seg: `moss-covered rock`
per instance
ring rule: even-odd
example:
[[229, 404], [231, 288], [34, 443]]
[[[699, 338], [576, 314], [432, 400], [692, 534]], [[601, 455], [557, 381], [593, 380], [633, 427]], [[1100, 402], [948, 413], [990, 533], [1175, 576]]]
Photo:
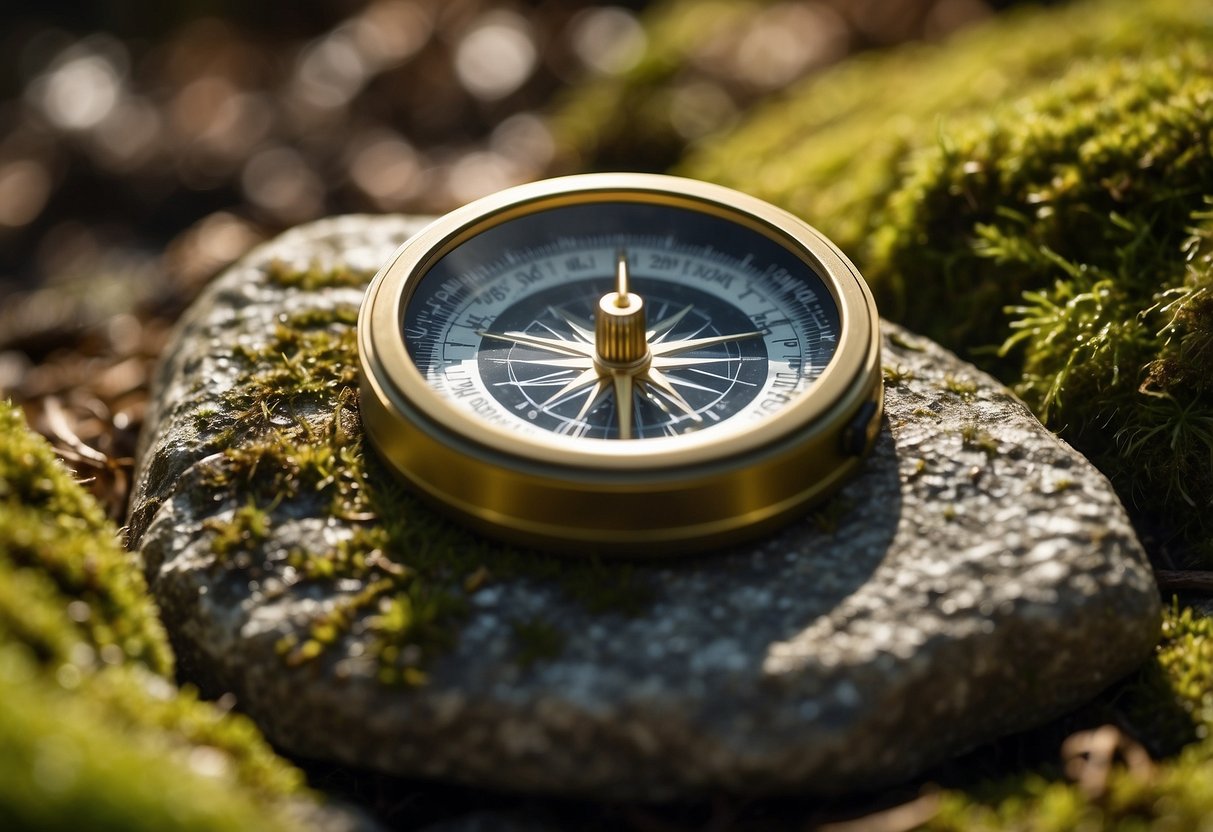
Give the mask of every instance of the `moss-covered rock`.
[[1213, 400], [1209, 358], [1213, 356], [1213, 305], [1210, 294], [1213, 98], [1213, 6], [1162, 0], [1148, 4], [1104, 0], [1027, 14], [1015, 14], [937, 47], [916, 47], [854, 61], [769, 105], [734, 134], [706, 145], [683, 161], [681, 172], [750, 190], [811, 219], [856, 257], [876, 292], [883, 313], [966, 353], [1011, 383], [1042, 418], [1110, 474], [1160, 558], [1191, 563], [1213, 563]]
[[245, 830], [349, 827], [348, 819], [319, 811], [297, 770], [275, 756], [249, 720], [197, 699], [168, 680], [174, 663], [140, 570], [97, 504], [75, 483], [45, 441], [28, 430], [16, 407], [0, 400], [0, 703], [0, 827], [7, 829], [76, 829], [82, 822], [97, 830]]
[[[1211, 267], [1213, 136], [1213, 5], [1162, 1], [1148, 4], [1108, 0], [1076, 3], [1052, 11], [1015, 13], [940, 46], [920, 46], [852, 61], [769, 104], [734, 133], [699, 145], [678, 171], [742, 188], [788, 207], [821, 227], [857, 259], [879, 295], [883, 312], [962, 350], [1013, 383], [1040, 415], [1111, 473], [1160, 557], [1210, 564], [1211, 450], [1213, 443]], [[1131, 740], [1074, 752], [1068, 779], [1060, 759], [1022, 773], [928, 795], [920, 818], [927, 829], [1206, 829], [1213, 814], [1209, 728], [1211, 624], [1207, 618], [1177, 609], [1168, 618], [1156, 658], [1133, 679], [1084, 712], [1085, 719], [1116, 722]], [[1132, 738], [1165, 762], [1151, 763]]]
[[836, 793], [899, 779], [957, 751], [1084, 701], [1133, 668], [1155, 644], [1159, 600], [1143, 553], [1106, 478], [1046, 432], [1014, 397], [937, 346], [890, 326], [881, 354], [888, 363], [885, 430], [861, 473], [818, 513], [766, 540], [710, 556], [635, 564], [519, 551], [480, 537], [415, 498], [372, 452], [359, 421], [355, 306], [362, 294], [351, 275], [385, 260], [420, 223], [404, 217], [342, 217], [302, 226], [253, 253], [219, 278], [196, 304], [166, 356], [134, 499], [137, 541], [185, 673], [214, 692], [232, 691], [274, 741], [302, 756], [354, 764], [404, 776], [438, 776], [498, 788], [659, 799], [723, 788], [753, 793]]

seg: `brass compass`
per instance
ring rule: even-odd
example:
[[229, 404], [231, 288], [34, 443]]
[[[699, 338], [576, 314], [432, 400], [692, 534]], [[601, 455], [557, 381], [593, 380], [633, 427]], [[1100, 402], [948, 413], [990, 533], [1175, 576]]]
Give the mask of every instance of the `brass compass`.
[[878, 431], [881, 403], [877, 314], [869, 289], [850, 262], [819, 232], [780, 209], [736, 191], [687, 179], [643, 174], [590, 174], [535, 183], [496, 193], [440, 218], [404, 245], [370, 284], [359, 318], [362, 412], [368, 435], [388, 464], [423, 496], [493, 536], [551, 549], [655, 556], [714, 547], [759, 535], [832, 491], [856, 468]]

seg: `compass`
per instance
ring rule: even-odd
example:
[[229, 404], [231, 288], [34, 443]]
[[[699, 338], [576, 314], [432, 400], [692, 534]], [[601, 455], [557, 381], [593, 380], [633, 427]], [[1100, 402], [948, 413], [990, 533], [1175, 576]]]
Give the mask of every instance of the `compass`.
[[358, 318], [362, 412], [369, 438], [390, 467], [426, 499], [488, 534], [513, 542], [572, 553], [659, 555], [713, 548], [763, 534], [832, 492], [856, 469], [877, 435], [881, 408], [878, 319], [871, 293], [854, 266], [818, 231], [778, 208], [737, 191], [683, 178], [644, 174], [589, 174], [529, 184], [493, 194], [440, 218], [404, 244], [371, 283]]

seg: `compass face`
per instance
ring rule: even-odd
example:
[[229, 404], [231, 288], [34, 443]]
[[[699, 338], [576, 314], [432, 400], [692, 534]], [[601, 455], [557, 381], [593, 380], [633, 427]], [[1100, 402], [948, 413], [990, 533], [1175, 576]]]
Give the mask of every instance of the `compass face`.
[[563, 552], [654, 556], [714, 547], [770, 529], [835, 489], [856, 469], [878, 431], [882, 396], [876, 309], [866, 284], [837, 248], [804, 222], [752, 197], [707, 183], [646, 174], [592, 174], [524, 185], [485, 198], [438, 219], [404, 245], [369, 285], [359, 319], [361, 413], [368, 437], [390, 467], [426, 499], [493, 536]]
[[[822, 278], [804, 262], [763, 234], [722, 218], [676, 206], [610, 202], [540, 211], [494, 226], [443, 257], [422, 279], [402, 323], [409, 354], [431, 387], [455, 406], [511, 431], [600, 439], [641, 439], [673, 436], [763, 420], [808, 390], [833, 357], [839, 334], [839, 310]], [[621, 392], [595, 353], [595, 318], [600, 298], [614, 290], [621, 261], [628, 272], [629, 291], [643, 299], [649, 365]], [[630, 410], [630, 425], [621, 430], [621, 415]]]

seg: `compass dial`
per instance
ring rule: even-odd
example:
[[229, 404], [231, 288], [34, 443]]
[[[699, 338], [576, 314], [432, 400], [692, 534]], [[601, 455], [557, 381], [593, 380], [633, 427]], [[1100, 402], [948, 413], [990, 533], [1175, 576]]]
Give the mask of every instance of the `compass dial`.
[[424, 494], [493, 533], [551, 547], [637, 552], [654, 542], [703, 547], [756, 533], [833, 488], [855, 465], [873, 437], [880, 407], [875, 311], [868, 290], [850, 264], [817, 232], [765, 203], [704, 183], [647, 175], [591, 175], [514, 188], [446, 216], [405, 245], [371, 285], [360, 321], [364, 409], [369, 434], [393, 467]]
[[[439, 261], [422, 282], [404, 319], [403, 333], [412, 359], [434, 389], [453, 403], [509, 430], [544, 431], [580, 438], [635, 439], [670, 436], [763, 419], [809, 387], [828, 364], [838, 343], [839, 319], [836, 303], [822, 280], [763, 235], [718, 218], [671, 206], [605, 203], [532, 214], [497, 227]], [[628, 270], [630, 291], [644, 300], [649, 363], [630, 387], [631, 401], [621, 401], [611, 375], [596, 361], [595, 317], [600, 299], [614, 289], [620, 263]], [[631, 430], [620, 430], [620, 413], [631, 410]]]
[[[712, 295], [661, 281], [636, 281], [656, 319], [645, 331], [653, 356], [648, 372], [638, 374], [629, 402], [620, 402], [611, 375], [595, 368], [593, 312], [599, 298], [610, 290], [605, 281], [590, 280], [568, 287], [550, 287], [504, 309], [484, 336], [475, 360], [475, 373], [505, 412], [537, 428], [571, 436], [615, 439], [671, 436], [707, 427], [738, 415], [767, 386], [768, 347], [747, 317]], [[620, 433], [620, 409], [626, 405], [633, 412], [630, 433]], [[436, 386], [445, 387], [451, 372], [439, 369], [433, 376]], [[723, 339], [706, 347], [693, 344], [703, 338]]]

